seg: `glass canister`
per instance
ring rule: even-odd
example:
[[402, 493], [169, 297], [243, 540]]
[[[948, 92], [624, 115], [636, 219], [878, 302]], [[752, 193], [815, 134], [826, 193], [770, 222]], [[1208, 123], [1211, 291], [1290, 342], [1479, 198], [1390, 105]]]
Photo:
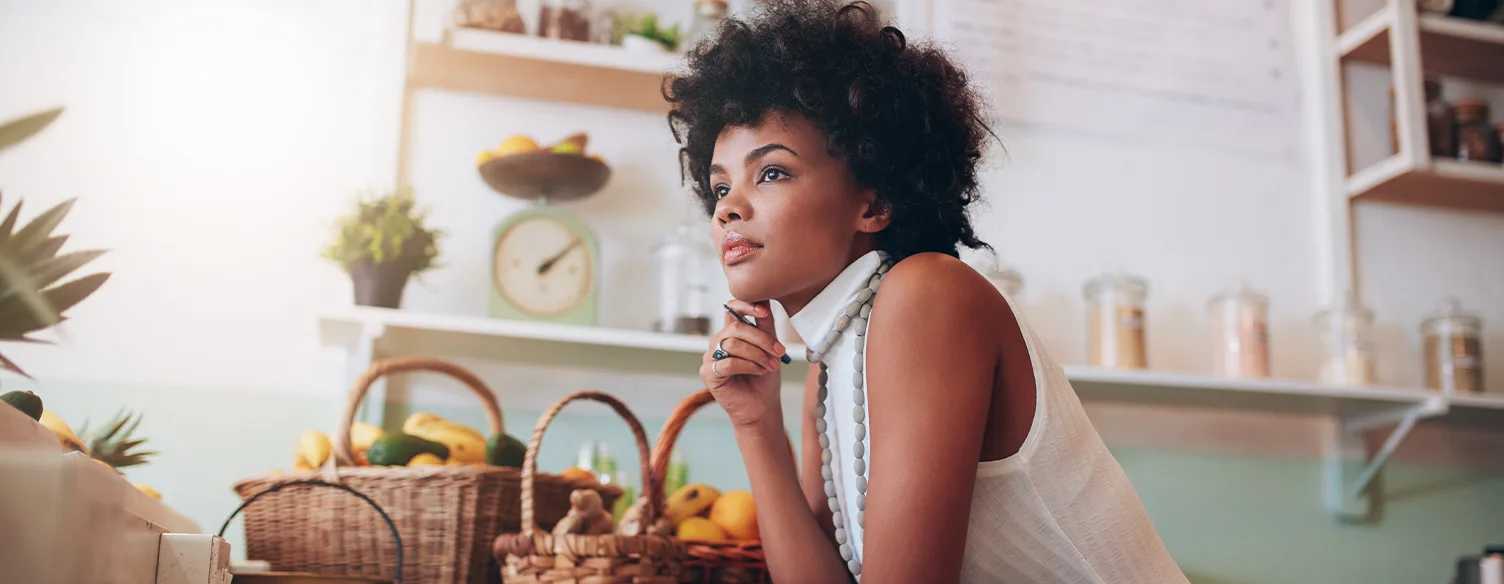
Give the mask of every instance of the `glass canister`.
[[1212, 298], [1207, 307], [1211, 321], [1213, 352], [1213, 372], [1217, 375], [1236, 378], [1260, 378], [1270, 376], [1268, 330], [1268, 297], [1252, 290], [1245, 284]]
[[1148, 284], [1143, 278], [1122, 273], [1102, 275], [1089, 281], [1084, 288], [1084, 295], [1088, 305], [1088, 363], [1093, 366], [1124, 369], [1142, 369], [1147, 367], [1144, 310]]
[[986, 251], [971, 262], [972, 267], [989, 280], [995, 288], [1010, 300], [1017, 301], [1022, 291], [1024, 283], [1022, 276], [1018, 271], [1004, 265], [995, 252]]
[[[1429, 152], [1436, 157], [1455, 157], [1457, 142], [1454, 132], [1455, 119], [1453, 109], [1444, 101], [1440, 80], [1428, 77], [1424, 82], [1426, 129]], [[1391, 148], [1394, 153], [1399, 151], [1397, 120], [1391, 115], [1390, 125]], [[1390, 109], [1394, 111], [1394, 87], [1390, 86]]]
[[452, 17], [456, 26], [519, 34], [525, 33], [525, 26], [521, 15], [517, 9], [515, 0], [463, 0], [454, 9]]
[[708, 335], [711, 331], [709, 275], [716, 266], [716, 257], [703, 227], [685, 223], [678, 226], [664, 238], [652, 252], [657, 281], [658, 313], [652, 329], [658, 332], [682, 334]]
[[729, 9], [726, 0], [695, 0], [694, 20], [691, 26], [688, 41], [683, 45], [691, 47], [713, 34], [728, 16]]
[[1459, 302], [1454, 299], [1446, 299], [1439, 310], [1431, 315], [1422, 322], [1423, 352], [1426, 387], [1430, 389], [1467, 393], [1482, 392], [1482, 362], [1481, 347], [1482, 323], [1481, 318], [1463, 311]]
[[1360, 304], [1352, 294], [1348, 294], [1330, 308], [1319, 312], [1314, 319], [1318, 328], [1323, 352], [1320, 378], [1323, 383], [1344, 386], [1363, 386], [1373, 384], [1376, 380], [1373, 332], [1373, 312]]
[[1498, 162], [1500, 158], [1500, 146], [1497, 135], [1490, 119], [1488, 103], [1480, 99], [1463, 99], [1452, 103], [1455, 114], [1457, 149], [1457, 158], [1464, 160], [1491, 162]]
[[590, 39], [590, 23], [592, 6], [590, 0], [540, 0], [540, 10], [538, 24], [538, 35], [545, 38], [586, 42]]

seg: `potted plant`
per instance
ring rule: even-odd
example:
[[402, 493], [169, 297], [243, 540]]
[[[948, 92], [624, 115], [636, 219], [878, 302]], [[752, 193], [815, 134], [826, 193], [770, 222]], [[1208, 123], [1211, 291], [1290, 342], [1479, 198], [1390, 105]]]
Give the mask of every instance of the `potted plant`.
[[[18, 201], [0, 220], [0, 342], [46, 342], [29, 336], [64, 321], [64, 312], [94, 293], [109, 277], [109, 273], [98, 273], [64, 281], [72, 273], [105, 252], [96, 250], [59, 253], [68, 236], [54, 233], [74, 204], [74, 198], [48, 209], [25, 223], [17, 223], [22, 203]], [[0, 151], [16, 145], [45, 128], [62, 113], [58, 108], [0, 124]], [[27, 376], [23, 370], [4, 355], [0, 355], [0, 369]]]
[[407, 282], [411, 276], [433, 268], [439, 252], [437, 243], [443, 232], [426, 227], [427, 210], [418, 208], [409, 188], [404, 187], [394, 192], [373, 198], [357, 197], [353, 211], [338, 220], [335, 238], [325, 249], [323, 255], [341, 265], [352, 278], [355, 304], [398, 309]]
[[671, 52], [676, 51], [682, 37], [678, 24], [668, 27], [659, 27], [656, 14], [649, 13], [633, 18], [629, 17], [625, 24], [625, 33], [622, 38], [622, 46], [628, 50], [652, 52]]

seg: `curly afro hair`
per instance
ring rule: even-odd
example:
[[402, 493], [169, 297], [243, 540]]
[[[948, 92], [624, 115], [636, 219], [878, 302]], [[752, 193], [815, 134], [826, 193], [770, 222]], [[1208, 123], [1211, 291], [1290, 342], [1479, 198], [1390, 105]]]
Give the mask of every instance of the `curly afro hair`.
[[927, 43], [910, 45], [898, 29], [880, 24], [875, 10], [865, 2], [845, 3], [834, 0], [763, 0], [761, 10], [749, 19], [730, 19], [687, 55], [687, 70], [665, 81], [664, 97], [673, 105], [667, 119], [680, 148], [681, 171], [693, 182], [693, 190], [708, 214], [717, 204], [709, 184], [709, 169], [716, 140], [724, 128], [757, 124], [769, 112], [803, 115], [825, 131], [829, 153], [845, 160], [859, 183], [874, 190], [892, 209], [891, 224], [877, 235], [877, 247], [899, 259], [921, 252], [938, 252], [957, 257], [960, 245], [975, 248], [989, 247], [975, 236], [967, 208], [979, 199], [978, 165], [986, 138], [993, 135], [987, 125], [981, 98], [968, 86], [966, 74], [938, 49]]

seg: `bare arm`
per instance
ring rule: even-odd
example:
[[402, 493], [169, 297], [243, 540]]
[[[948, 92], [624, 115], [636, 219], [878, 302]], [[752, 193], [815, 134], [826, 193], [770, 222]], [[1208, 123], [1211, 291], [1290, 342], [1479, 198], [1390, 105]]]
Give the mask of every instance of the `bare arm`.
[[982, 316], [996, 309], [986, 283], [955, 259], [928, 254], [903, 261], [889, 273], [875, 302], [867, 344], [870, 470], [864, 533], [863, 584], [899, 582], [954, 582], [959, 579], [976, 474], [985, 432], [998, 352], [992, 327], [978, 326]]
[[[702, 362], [701, 377], [731, 419], [739, 449], [751, 483], [761, 539], [773, 580], [783, 584], [844, 582], [850, 576], [833, 543], [833, 530], [828, 509], [819, 520], [813, 510], [826, 505], [818, 464], [820, 459], [818, 440], [813, 431], [812, 404], [800, 409], [807, 420], [802, 446], [807, 469], [814, 469], [806, 472], [802, 486], [785, 428], [781, 404], [781, 382], [777, 360], [782, 348], [772, 333], [773, 321], [765, 303], [754, 305], [734, 300], [729, 305], [740, 312], [760, 318], [757, 328], [732, 321], [710, 341], [712, 349], [719, 342], [733, 357], [717, 361], [708, 353]], [[814, 398], [813, 390], [807, 390], [806, 402]]]

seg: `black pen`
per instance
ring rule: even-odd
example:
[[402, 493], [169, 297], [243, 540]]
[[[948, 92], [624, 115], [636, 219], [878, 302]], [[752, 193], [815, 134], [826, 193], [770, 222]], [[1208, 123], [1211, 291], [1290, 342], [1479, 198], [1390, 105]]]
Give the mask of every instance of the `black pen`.
[[[727, 305], [723, 305], [723, 308], [734, 317], [745, 324], [752, 326], [756, 326], [756, 325]], [[792, 360], [786, 353], [780, 356], [780, 361], [784, 364], [791, 364]]]

